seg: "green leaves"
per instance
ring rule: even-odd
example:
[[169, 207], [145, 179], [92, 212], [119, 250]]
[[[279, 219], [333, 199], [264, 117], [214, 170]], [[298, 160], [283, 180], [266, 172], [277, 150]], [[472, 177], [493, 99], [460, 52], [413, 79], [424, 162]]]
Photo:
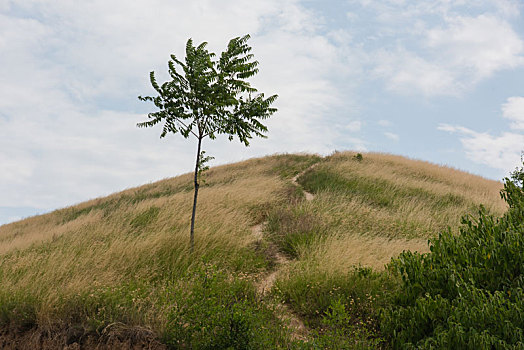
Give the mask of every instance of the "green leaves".
[[261, 122], [276, 112], [276, 108], [271, 108], [278, 95], [273, 95], [266, 98], [246, 80], [258, 73], [258, 63], [251, 52], [251, 47], [246, 43], [251, 36], [246, 36], [230, 39], [226, 51], [222, 52], [219, 59], [215, 59], [216, 55], [208, 51], [206, 41], [195, 47], [192, 38], [186, 42], [186, 56], [183, 63], [173, 54], [168, 63], [168, 70], [171, 80], [159, 85], [156, 80], [154, 72], [150, 73], [151, 85], [159, 95], [152, 97], [139, 96], [139, 100], [152, 102], [159, 110], [148, 114], [148, 121], [138, 123], [137, 127], [151, 127], [163, 122], [163, 127], [160, 137], [164, 137], [169, 133], [179, 133], [186, 138], [192, 135], [201, 140], [208, 136], [213, 139], [220, 134], [226, 134], [230, 140], [236, 137], [247, 146], [253, 136], [263, 137], [268, 128]]
[[431, 252], [427, 254], [404, 252], [390, 264], [390, 268], [402, 277], [402, 287], [394, 306], [384, 311], [382, 329], [390, 338], [395, 348], [501, 348], [521, 348], [524, 341], [524, 300], [523, 296], [524, 280], [524, 256], [522, 252], [524, 241], [524, 194], [521, 179], [524, 174], [524, 167], [513, 172], [512, 179], [506, 179], [502, 196], [510, 204], [507, 212], [502, 218], [494, 218], [481, 207], [477, 218], [463, 217], [459, 235], [454, 235], [449, 231], [440, 234], [438, 238], [431, 241]]
[[199, 182], [203, 182], [205, 185], [205, 179], [203, 178], [204, 174], [209, 168], [208, 164], [212, 159], [213, 161], [214, 157], [205, 155], [206, 151], [201, 151], [199, 159], [200, 159], [198, 169], [198, 176]]

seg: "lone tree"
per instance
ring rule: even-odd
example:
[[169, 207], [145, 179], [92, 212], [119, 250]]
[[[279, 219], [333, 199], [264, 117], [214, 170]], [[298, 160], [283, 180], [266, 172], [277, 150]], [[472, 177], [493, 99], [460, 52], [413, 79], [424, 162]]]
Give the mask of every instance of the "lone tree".
[[226, 134], [231, 142], [236, 136], [245, 146], [249, 146], [249, 141], [253, 136], [266, 137], [263, 133], [268, 129], [261, 121], [270, 117], [277, 109], [269, 107], [277, 99], [277, 94], [264, 99], [264, 93], [257, 93], [257, 89], [251, 86], [247, 80], [258, 72], [258, 63], [250, 52], [251, 48], [247, 43], [250, 35], [230, 39], [226, 51], [222, 52], [220, 59], [215, 59], [216, 55], [206, 49], [207, 41], [195, 47], [191, 38], [187, 41], [185, 62], [179, 61], [174, 54], [168, 62], [168, 71], [172, 79], [159, 86], [152, 71], [150, 75], [151, 84], [158, 94], [154, 97], [137, 97], [143, 101], [151, 101], [159, 110], [148, 114], [148, 120], [137, 124], [138, 127], [152, 127], [162, 122], [163, 128], [160, 137], [164, 137], [169, 133], [179, 133], [185, 138], [193, 135], [198, 142], [194, 175], [194, 195], [191, 222], [190, 237], [191, 252], [194, 248], [194, 229], [197, 199], [200, 179], [199, 174], [207, 168], [204, 164], [211, 157], [205, 157], [201, 141], [207, 137], [214, 139], [220, 134]]

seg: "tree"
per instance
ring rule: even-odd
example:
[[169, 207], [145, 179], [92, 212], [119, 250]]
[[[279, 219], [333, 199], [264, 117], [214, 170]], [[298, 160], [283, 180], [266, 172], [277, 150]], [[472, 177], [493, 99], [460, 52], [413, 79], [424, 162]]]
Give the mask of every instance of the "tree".
[[253, 136], [266, 137], [263, 133], [268, 129], [261, 121], [270, 117], [277, 110], [270, 105], [276, 100], [277, 94], [266, 98], [246, 80], [258, 73], [258, 63], [250, 52], [252, 48], [247, 43], [250, 35], [230, 39], [226, 50], [216, 59], [216, 55], [206, 49], [207, 41], [195, 47], [191, 38], [187, 41], [185, 62], [179, 61], [174, 54], [168, 62], [168, 70], [171, 80], [158, 85], [153, 71], [150, 75], [151, 84], [158, 94], [154, 97], [137, 97], [143, 101], [151, 101], [159, 110], [148, 114], [148, 120], [137, 124], [138, 128], [149, 127], [162, 123], [163, 127], [160, 137], [164, 137], [169, 133], [180, 133], [185, 139], [192, 135], [197, 139], [197, 149], [194, 176], [194, 193], [190, 234], [190, 242], [191, 252], [194, 248], [194, 227], [198, 192], [200, 183], [199, 174], [207, 168], [203, 165], [211, 157], [205, 157], [201, 142], [207, 137], [214, 139], [221, 134], [227, 135], [230, 141], [236, 136], [245, 146], [249, 146], [249, 141]]

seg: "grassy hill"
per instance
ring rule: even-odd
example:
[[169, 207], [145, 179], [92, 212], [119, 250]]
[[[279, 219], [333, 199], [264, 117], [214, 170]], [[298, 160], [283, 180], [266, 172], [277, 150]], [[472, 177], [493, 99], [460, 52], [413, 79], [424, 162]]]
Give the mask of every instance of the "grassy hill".
[[[0, 345], [7, 347], [18, 341], [39, 347], [78, 344], [86, 348], [96, 345], [114, 348], [145, 344], [154, 348], [307, 348], [316, 346], [334, 348], [351, 338], [352, 345], [384, 347], [376, 321], [377, 311], [387, 300], [389, 291], [399, 288], [396, 280], [383, 266], [404, 250], [428, 251], [427, 240], [449, 227], [455, 228], [464, 214], [477, 212], [481, 203], [490, 214], [501, 215], [507, 207], [498, 194], [503, 184], [449, 168], [386, 154], [365, 153], [360, 161], [349, 151], [323, 158], [313, 155], [276, 155], [212, 168], [206, 175], [206, 185], [201, 187], [196, 220], [194, 254], [189, 254], [189, 222], [192, 200], [191, 174], [184, 175], [135, 188], [0, 227]], [[342, 319], [351, 329], [336, 329]]]

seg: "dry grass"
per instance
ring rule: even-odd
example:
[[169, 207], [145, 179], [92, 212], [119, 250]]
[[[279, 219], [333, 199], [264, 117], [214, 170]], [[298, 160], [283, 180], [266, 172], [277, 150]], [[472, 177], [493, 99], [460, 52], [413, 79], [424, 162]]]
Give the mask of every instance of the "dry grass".
[[117, 286], [130, 281], [151, 281], [183, 274], [192, 263], [205, 256], [217, 263], [247, 270], [258, 267], [242, 265], [256, 262], [252, 247], [251, 227], [256, 220], [251, 211], [267, 206], [281, 196], [287, 183], [272, 171], [279, 161], [276, 157], [263, 160], [257, 159], [212, 169], [207, 175], [207, 185], [200, 189], [195, 234], [196, 247], [194, 257], [188, 253], [189, 225], [193, 193], [186, 189], [191, 177], [187, 175], [132, 189], [43, 215], [0, 227], [0, 274], [2, 278], [1, 292], [30, 294], [42, 300], [41, 318], [46, 318], [45, 314], [65, 296], [78, 295], [99, 286], [104, 287]]
[[[161, 325], [165, 322], [163, 310], [167, 307], [162, 281], [176, 281], [191, 265], [205, 260], [220, 266], [254, 275], [266, 267], [262, 253], [256, 249], [251, 228], [268, 218], [275, 220], [274, 228], [284, 237], [293, 231], [298, 237], [304, 230], [315, 239], [296, 245], [297, 258], [279, 276], [280, 285], [309, 276], [344, 275], [358, 264], [380, 269], [394, 256], [405, 249], [423, 251], [427, 248], [427, 239], [448, 226], [456, 226], [462, 214], [483, 203], [492, 213], [501, 214], [506, 207], [497, 194], [503, 184], [452, 169], [428, 163], [385, 154], [365, 154], [362, 162], [353, 161], [353, 153], [337, 153], [323, 160], [311, 173], [299, 178], [299, 183], [309, 187], [307, 179], [319, 173], [335, 174], [340, 184], [350, 183], [360, 189], [353, 192], [337, 185], [329, 189], [330, 183], [308, 190], [316, 195], [311, 202], [298, 200], [290, 179], [318, 159], [314, 157], [286, 155], [261, 158], [213, 168], [207, 173], [206, 183], [199, 193], [195, 235], [196, 249], [193, 257], [188, 253], [189, 227], [192, 199], [191, 174], [164, 180], [0, 227], [0, 296], [29, 295], [38, 299], [37, 318], [42, 322], [50, 322], [65, 299], [100, 288], [118, 288], [127, 283], [147, 284], [149, 292], [138, 301], [142, 315], [135, 322]], [[386, 184], [389, 192], [384, 193], [369, 184]], [[381, 206], [372, 201], [384, 197], [390, 202]], [[441, 205], [439, 201], [447, 198], [452, 200]]]
[[[80, 240], [96, 237], [101, 234], [105, 236], [116, 234], [115, 239], [124, 238], [130, 231], [128, 225], [132, 217], [153, 206], [163, 209], [153, 228], [157, 236], [172, 229], [174, 236], [178, 230], [185, 231], [192, 203], [191, 175], [187, 174], [176, 178], [163, 180], [153, 184], [131, 189], [103, 198], [96, 199], [71, 207], [58, 210], [48, 214], [34, 217], [0, 227], [0, 254], [5, 254], [15, 250], [23, 250], [35, 244], [53, 241], [64, 235], [75, 235]], [[266, 173], [274, 164], [267, 162], [263, 163], [256, 159], [255, 160], [214, 168], [207, 175], [207, 186], [202, 187], [199, 198], [197, 223], [201, 230], [209, 229], [205, 218], [224, 218], [221, 222], [226, 224], [235, 222], [235, 226], [241, 230], [247, 230], [251, 223], [251, 217], [231, 218], [231, 212], [246, 212], [246, 208], [271, 202], [275, 194], [283, 188], [283, 182], [278, 180], [278, 176], [271, 176]], [[144, 199], [135, 204], [133, 198], [139, 193], [145, 196], [170, 191], [174, 193], [156, 198]], [[70, 221], [66, 221], [68, 214], [90, 208], [95, 207], [85, 214], [81, 214]], [[112, 202], [120, 202], [116, 207], [111, 207]], [[108, 204], [109, 212], [105, 212], [104, 204]], [[127, 201], [123, 198], [128, 196], [131, 200]], [[144, 239], [136, 238], [137, 243]], [[88, 233], [87, 237], [81, 233]]]
[[334, 275], [347, 273], [356, 266], [360, 265], [370, 267], [376, 270], [380, 270], [384, 268], [385, 264], [389, 263], [391, 258], [406, 250], [423, 252], [428, 251], [427, 239], [389, 239], [386, 237], [371, 237], [351, 235], [352, 236], [331, 236], [315, 245], [314, 248], [308, 251], [306, 260], [318, 267], [320, 272]]
[[[353, 154], [345, 152], [336, 154], [317, 167], [309, 177], [315, 188], [315, 173], [335, 174], [337, 178], [329, 178], [319, 185], [319, 195], [316, 199], [312, 210], [316, 213], [324, 213], [324, 220], [332, 222], [344, 233], [386, 236], [393, 238], [419, 237], [428, 238], [449, 226], [456, 227], [465, 213], [475, 213], [481, 204], [497, 216], [506, 211], [506, 203], [500, 199], [499, 191], [503, 188], [501, 182], [490, 180], [449, 168], [425, 162], [410, 160], [402, 157], [375, 153], [365, 154], [362, 163], [352, 159]], [[301, 181], [307, 187], [309, 181]]]
[[343, 174], [353, 172], [363, 177], [386, 180], [392, 182], [400, 187], [419, 188], [438, 195], [452, 194], [463, 197], [470, 202], [477, 204], [482, 203], [495, 213], [500, 213], [506, 210], [506, 203], [500, 199], [499, 193], [502, 188], [502, 182], [488, 179], [449, 167], [418, 160], [413, 160], [400, 156], [381, 153], [365, 153], [363, 163], [351, 161], [352, 153], [345, 152], [336, 154], [332, 158], [332, 162], [336, 163], [341, 160], [337, 168]]
[[[503, 183], [486, 179], [446, 167], [387, 154], [365, 153], [361, 162], [355, 160], [353, 152], [335, 153], [328, 158], [298, 180], [307, 190], [316, 193], [314, 201], [300, 203], [291, 209], [282, 209], [276, 212], [272, 222], [278, 223], [270, 227], [277, 237], [293, 234], [284, 244], [293, 245], [297, 259], [279, 274], [278, 283], [283, 288], [296, 288], [299, 279], [324, 278], [347, 275], [358, 265], [380, 270], [403, 250], [429, 252], [428, 240], [449, 227], [456, 231], [462, 216], [467, 213], [475, 213], [481, 204], [494, 214], [501, 215], [506, 209], [506, 205], [500, 198], [499, 193]], [[301, 240], [298, 230], [310, 238]]]

